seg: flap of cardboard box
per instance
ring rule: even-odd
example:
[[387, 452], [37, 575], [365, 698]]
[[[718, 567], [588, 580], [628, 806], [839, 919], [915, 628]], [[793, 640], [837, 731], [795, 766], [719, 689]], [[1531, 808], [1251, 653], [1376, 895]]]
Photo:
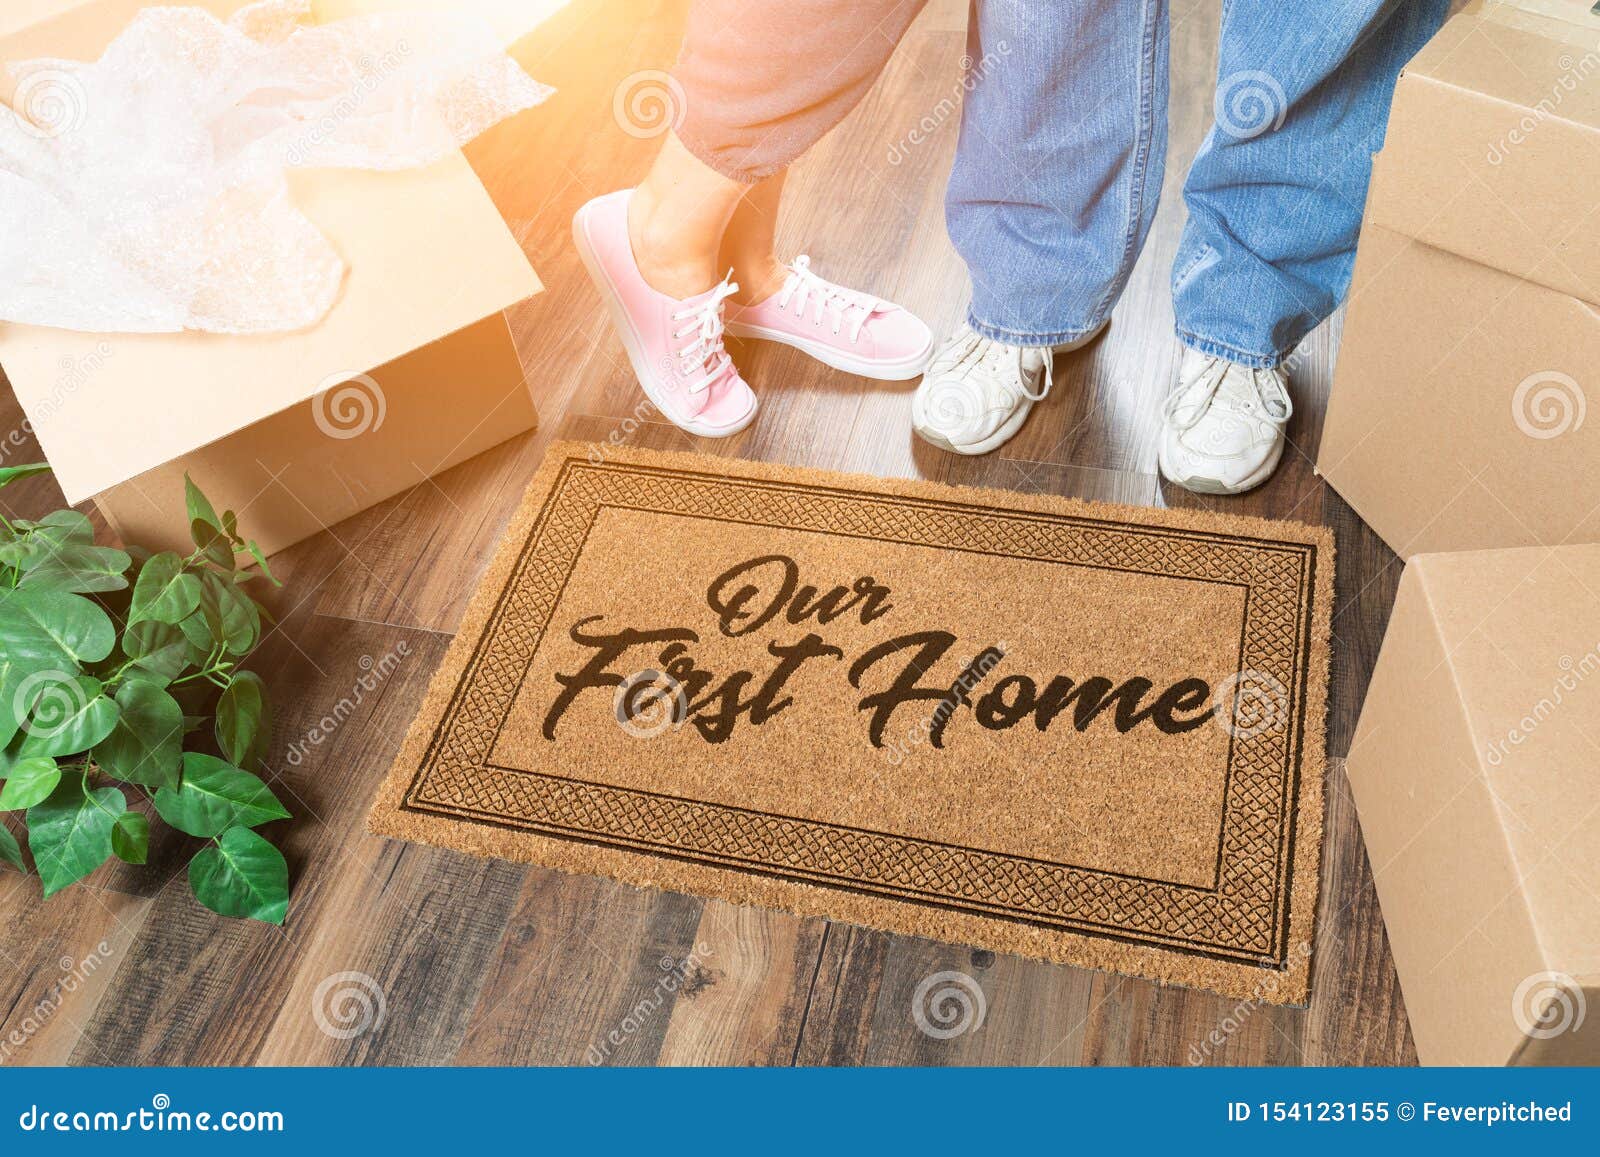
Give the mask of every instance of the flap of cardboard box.
[[1587, 51], [1561, 38], [1469, 13], [1455, 17], [1407, 66], [1398, 83], [1384, 147], [1375, 162], [1367, 219], [1402, 234], [1530, 280], [1600, 306], [1600, 232], [1589, 220], [1600, 179], [1600, 15], [1572, 14], [1590, 24]]
[[1600, 786], [1600, 545], [1418, 555], [1411, 564], [1420, 579], [1463, 710], [1522, 894], [1485, 898], [1485, 904], [1513, 903], [1526, 908], [1549, 966], [1580, 976], [1600, 973]]
[[[206, 334], [105, 335], [14, 325], [0, 326], [0, 360], [69, 501], [77, 502], [310, 398], [335, 381], [384, 364], [540, 291], [528, 260], [464, 158], [456, 154], [426, 168], [399, 172], [298, 171], [290, 175], [295, 203], [335, 245], [349, 267], [341, 295], [324, 321], [308, 330], [266, 337]], [[64, 8], [60, 0], [25, 0], [22, 7], [45, 17], [0, 40], [0, 61], [43, 55], [93, 59], [139, 5], [128, 0], [97, 0]], [[240, 6], [233, 0], [209, 0], [204, 6], [223, 13]]]
[[1464, 10], [1515, 28], [1520, 28], [1589, 49], [1596, 48], [1596, 29], [1600, 16], [1596, 0], [1473, 0]]

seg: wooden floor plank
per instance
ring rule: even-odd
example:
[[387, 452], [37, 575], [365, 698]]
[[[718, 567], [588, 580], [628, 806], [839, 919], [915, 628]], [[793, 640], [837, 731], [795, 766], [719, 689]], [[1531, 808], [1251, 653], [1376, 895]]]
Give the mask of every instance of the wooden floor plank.
[[507, 926], [526, 871], [523, 866], [357, 834], [335, 877], [327, 883], [319, 923], [334, 932], [301, 944], [291, 987], [255, 1060], [270, 1065], [343, 1064], [423, 1065], [448, 1063], [464, 1039], [470, 1014]]
[[77, 1050], [90, 1057], [90, 1063], [112, 1063], [115, 1058], [86, 1030], [120, 969], [129, 961], [129, 948], [142, 928], [150, 901], [82, 885], [44, 902], [37, 879], [8, 871], [0, 877], [0, 1031], [0, 1065], [64, 1065]]
[[887, 955], [894, 937], [884, 932], [831, 922], [825, 926], [822, 946], [808, 996], [793, 1062], [805, 1066], [852, 1066], [866, 1063]]
[[686, 987], [674, 1006], [657, 1063], [665, 1065], [787, 1065], [793, 1062], [819, 958], [827, 921], [708, 900], [703, 909], [695, 940], [696, 984]]
[[1321, 897], [1317, 925], [1317, 951], [1312, 974], [1313, 993], [1305, 1027], [1303, 1063], [1313, 1065], [1416, 1065], [1417, 1059], [1372, 877], [1342, 759], [1330, 768]]
[[1324, 503], [1325, 519], [1335, 530], [1337, 559], [1328, 735], [1329, 754], [1338, 758], [1348, 755], [1366, 690], [1376, 664], [1384, 633], [1404, 566], [1391, 549], [1355, 513], [1335, 491], [1325, 488]]
[[529, 873], [474, 1008], [463, 1043], [452, 1062], [469, 1065], [635, 1065], [652, 1063], [660, 1052], [677, 1001], [699, 999], [705, 987], [719, 982], [714, 963], [702, 961], [695, 946], [703, 901], [683, 895], [630, 887], [611, 881], [541, 869]]
[[908, 937], [893, 937], [888, 949], [866, 1063], [885, 1065], [1059, 1065], [1076, 1063], [1089, 1005], [1093, 972]]

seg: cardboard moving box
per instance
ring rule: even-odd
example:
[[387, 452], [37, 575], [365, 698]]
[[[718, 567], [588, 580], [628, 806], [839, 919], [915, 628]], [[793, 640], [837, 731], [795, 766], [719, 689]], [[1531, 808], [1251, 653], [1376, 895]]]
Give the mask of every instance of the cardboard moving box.
[[1384, 147], [1375, 162], [1336, 375], [1318, 458], [1317, 470], [1399, 554], [1491, 547], [1600, 541], [1600, 418], [1586, 412], [1600, 401], [1600, 138], [1600, 19], [1585, 0], [1525, 0], [1456, 16], [1407, 67], [1398, 83]]
[[[333, 242], [350, 269], [339, 299], [325, 320], [307, 330], [275, 336], [90, 334], [0, 324], [0, 361], [69, 502], [93, 498], [121, 538], [155, 549], [188, 543], [182, 476], [188, 470], [220, 509], [236, 509], [242, 530], [270, 552], [291, 544], [537, 424], [537, 414], [501, 310], [541, 289], [524, 254], [465, 160], [457, 153], [425, 169], [384, 173], [337, 170], [298, 171], [290, 176], [295, 203]], [[43, 56], [94, 59], [141, 5], [125, 0], [24, 0], [25, 22], [8, 3], [0, 62]], [[235, 0], [211, 0], [203, 5], [223, 15], [240, 6]]]
[[1346, 765], [1419, 1057], [1424, 1064], [1600, 1064], [1600, 545], [1419, 555], [1408, 565]]

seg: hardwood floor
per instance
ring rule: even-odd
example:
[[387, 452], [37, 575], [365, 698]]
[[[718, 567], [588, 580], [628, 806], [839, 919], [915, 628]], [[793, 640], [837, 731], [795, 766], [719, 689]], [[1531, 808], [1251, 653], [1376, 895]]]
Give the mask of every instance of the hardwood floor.
[[[1396, 558], [1311, 471], [1339, 332], [1333, 322], [1314, 334], [1298, 362], [1293, 447], [1273, 482], [1242, 500], [1203, 499], [1164, 486], [1153, 472], [1158, 405], [1175, 366], [1167, 272], [1182, 220], [1181, 177], [1209, 122], [1218, 0], [1177, 0], [1173, 10], [1171, 152], [1163, 204], [1151, 239], [1105, 340], [1058, 363], [1056, 391], [1002, 452], [979, 461], [938, 453], [909, 434], [910, 387], [863, 383], [772, 345], [734, 350], [764, 398], [761, 419], [737, 439], [698, 443], [639, 409], [639, 393], [568, 240], [569, 216], [588, 197], [637, 181], [654, 150], [613, 120], [613, 94], [624, 77], [673, 62], [683, 0], [578, 0], [517, 46], [518, 59], [559, 94], [475, 142], [467, 152], [548, 288], [509, 315], [543, 419], [539, 433], [519, 437], [281, 555], [282, 622], [253, 661], [275, 696], [277, 787], [297, 818], [272, 831], [289, 856], [295, 895], [283, 929], [221, 919], [196, 906], [183, 884], [184, 838], [157, 843], [145, 868], [112, 867], [45, 904], [34, 880], [0, 870], [0, 1062], [107, 1064], [1346, 1064], [1415, 1062], [1408, 1028], [1342, 763], [1400, 574]], [[364, 813], [462, 613], [465, 601], [550, 438], [608, 438], [616, 431], [638, 445], [1154, 505], [1198, 505], [1330, 524], [1339, 549], [1325, 863], [1311, 1007], [1280, 1008], [769, 911], [747, 909], [376, 838], [364, 832]], [[826, 273], [902, 301], [942, 332], [962, 315], [966, 276], [944, 233], [940, 192], [958, 135], [954, 117], [896, 164], [887, 149], [955, 87], [965, 5], [937, 0], [915, 25], [864, 106], [794, 169], [781, 230], [785, 249], [807, 248]], [[924, 977], [952, 968], [976, 978], [987, 1001], [983, 1027], [947, 1041], [922, 1034], [911, 1019], [912, 994]], [[61, 497], [45, 477], [6, 490], [4, 507], [20, 515], [51, 508]], [[366, 1032], [327, 1031], [340, 994], [382, 1009]], [[346, 718], [322, 745], [288, 754], [338, 704]], [[393, 672], [372, 692], [358, 684], [369, 664], [391, 655]], [[9, 387], [0, 392], [0, 427], [22, 428]], [[69, 984], [78, 962], [92, 959], [92, 976]]]

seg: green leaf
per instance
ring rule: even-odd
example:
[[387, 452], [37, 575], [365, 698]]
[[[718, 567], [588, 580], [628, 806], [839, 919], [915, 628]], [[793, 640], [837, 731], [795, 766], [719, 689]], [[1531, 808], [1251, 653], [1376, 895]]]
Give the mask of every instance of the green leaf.
[[198, 656], [197, 664], [203, 663], [223, 641], [223, 627], [216, 598], [206, 598], [202, 587], [202, 598], [198, 608], [178, 624]]
[[76, 667], [77, 662], [97, 662], [107, 657], [115, 643], [116, 633], [110, 618], [100, 606], [78, 594], [41, 590], [15, 589], [0, 596], [0, 650], [19, 664], [31, 664], [36, 668], [44, 666]]
[[148, 680], [137, 678], [128, 681], [115, 694], [119, 714], [112, 732], [94, 749], [94, 759], [107, 773], [120, 780], [157, 788], [178, 786], [182, 769], [183, 711], [171, 695]]
[[27, 872], [21, 853], [20, 847], [15, 837], [4, 824], [0, 822], [0, 859], [12, 864], [20, 871]]
[[[222, 523], [209, 500], [186, 472], [185, 479], [186, 509], [191, 524], [197, 521], [203, 522], [212, 528], [221, 529]], [[205, 545], [197, 541], [196, 546]]]
[[24, 531], [23, 536], [0, 545], [0, 564], [18, 571], [24, 573], [49, 557], [53, 544], [41, 538], [35, 538], [31, 532]]
[[269, 731], [265, 723], [268, 716], [268, 705], [264, 685], [260, 677], [248, 670], [235, 673], [218, 701], [215, 728], [217, 742], [224, 755], [237, 766], [252, 767], [264, 752]]
[[288, 818], [289, 814], [267, 786], [255, 775], [203, 753], [185, 752], [183, 756], [183, 775], [180, 788], [163, 787], [157, 791], [154, 800], [157, 812], [168, 824], [188, 834], [204, 838], [215, 836], [232, 826], [252, 827], [278, 819]]
[[193, 612], [201, 601], [201, 583], [197, 576], [184, 572], [182, 561], [175, 552], [165, 551], [152, 557], [141, 570], [134, 587], [129, 614], [130, 621], [147, 620], [168, 623], [178, 623]]
[[124, 575], [132, 560], [125, 552], [111, 548], [73, 544], [54, 550], [27, 572], [22, 580], [21, 586], [83, 593], [116, 591], [126, 588], [128, 583]]
[[71, 509], [59, 509], [46, 515], [36, 523], [27, 524], [41, 537], [58, 546], [74, 544], [92, 545], [94, 532], [91, 520], [81, 512]]
[[0, 790], [0, 811], [14, 811], [27, 809], [47, 798], [60, 782], [61, 774], [54, 759], [46, 757], [26, 757], [19, 760], [9, 769], [4, 785]]
[[234, 551], [226, 532], [197, 519], [191, 525], [191, 536], [200, 548], [203, 559], [212, 563], [226, 570], [232, 570], [235, 564]]
[[[57, 559], [62, 553], [79, 548], [94, 550], [92, 522], [84, 515], [72, 509], [56, 510], [39, 521], [16, 520], [11, 524], [19, 534], [0, 548], [0, 563], [26, 573]], [[47, 578], [43, 585], [56, 589], [59, 578], [58, 574], [54, 580]]]
[[0, 655], [0, 749], [4, 749], [11, 741], [20, 726], [20, 713], [25, 711], [25, 707], [19, 709], [17, 701], [25, 680], [31, 672], [23, 665], [14, 661], [8, 655]]
[[274, 576], [269, 567], [265, 556], [258, 544], [253, 539], [245, 543], [246, 548], [260, 569], [261, 573], [276, 587], [281, 587], [282, 583]]
[[112, 855], [111, 830], [116, 820], [126, 809], [126, 800], [118, 789], [108, 787], [86, 791], [82, 776], [66, 772], [53, 793], [26, 813], [30, 845], [46, 898], [89, 874]]
[[0, 467], [0, 488], [18, 479], [48, 472], [52, 468], [46, 463], [35, 463], [20, 466], [6, 467]]
[[122, 641], [122, 650], [135, 664], [140, 676], [162, 685], [169, 683], [193, 663], [203, 662], [205, 655], [195, 659], [193, 648], [178, 626], [149, 620], [131, 623], [125, 630]]
[[111, 844], [114, 854], [123, 861], [132, 864], [143, 864], [147, 862], [150, 825], [147, 817], [139, 812], [127, 811], [117, 818], [111, 833]]
[[206, 907], [225, 916], [251, 918], [281, 926], [286, 916], [288, 897], [288, 874], [286, 861], [276, 847], [247, 828], [233, 827], [223, 833], [216, 846], [203, 849], [190, 863], [189, 878], [194, 895]]
[[21, 726], [25, 733], [20, 750], [22, 757], [68, 755], [87, 751], [109, 735], [117, 722], [118, 711], [114, 702], [103, 694], [100, 682], [92, 677], [79, 675], [56, 678], [43, 678], [36, 684], [38, 691], [30, 696], [29, 713]]
[[260, 636], [260, 622], [254, 602], [234, 585], [212, 573], [205, 576], [205, 599], [215, 601], [222, 629], [221, 637], [227, 651], [232, 654], [241, 655], [248, 653], [255, 645]]

